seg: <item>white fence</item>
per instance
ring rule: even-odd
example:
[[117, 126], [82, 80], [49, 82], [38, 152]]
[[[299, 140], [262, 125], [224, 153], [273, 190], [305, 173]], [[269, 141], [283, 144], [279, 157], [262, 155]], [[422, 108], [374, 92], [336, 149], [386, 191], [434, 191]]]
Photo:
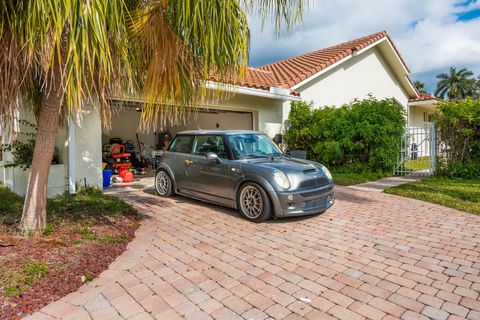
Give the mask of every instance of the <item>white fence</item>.
[[428, 176], [436, 172], [437, 151], [436, 130], [434, 124], [430, 124], [423, 127], [408, 127], [400, 143], [400, 152], [398, 161], [394, 171], [394, 175], [405, 175]]

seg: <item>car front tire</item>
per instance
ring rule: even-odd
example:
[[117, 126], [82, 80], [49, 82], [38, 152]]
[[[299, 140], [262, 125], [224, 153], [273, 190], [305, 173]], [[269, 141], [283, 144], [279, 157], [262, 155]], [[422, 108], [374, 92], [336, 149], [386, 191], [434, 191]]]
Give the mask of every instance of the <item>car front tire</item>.
[[270, 200], [266, 192], [259, 184], [251, 182], [246, 183], [240, 188], [237, 201], [239, 210], [243, 217], [250, 221], [257, 222], [263, 222], [271, 218], [272, 214], [272, 209], [271, 205]]
[[172, 180], [169, 174], [164, 170], [159, 170], [156, 175], [155, 178], [155, 187], [157, 195], [158, 195], [162, 197], [170, 197], [174, 195], [173, 185]]

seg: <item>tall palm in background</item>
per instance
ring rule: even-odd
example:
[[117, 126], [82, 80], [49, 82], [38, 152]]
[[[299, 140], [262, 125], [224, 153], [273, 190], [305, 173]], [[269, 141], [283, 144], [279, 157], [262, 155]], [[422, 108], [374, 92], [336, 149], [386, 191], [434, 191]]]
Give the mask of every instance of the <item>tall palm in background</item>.
[[[171, 106], [189, 106], [206, 95], [205, 82], [214, 74], [217, 81], [230, 80], [242, 76], [245, 71], [248, 58], [249, 32], [246, 13], [250, 10], [255, 11], [263, 20], [272, 18], [277, 31], [281, 25], [291, 26], [300, 20], [305, 0], [133, 0], [0, 0], [0, 125], [4, 136], [13, 137], [17, 111], [20, 105], [29, 106], [35, 111], [37, 119], [36, 140], [20, 228], [25, 235], [36, 235], [42, 232], [46, 223], [46, 199], [48, 176], [61, 115], [65, 115], [80, 122], [82, 111], [93, 103], [100, 109], [104, 126], [108, 128], [111, 114], [107, 97], [133, 93], [139, 93], [146, 101], [142, 115], [142, 126], [147, 127], [158, 122], [159, 118], [180, 116], [179, 109]], [[28, 102], [27, 97], [38, 97], [35, 104]]]
[[423, 93], [427, 93], [425, 89], [425, 83], [420, 81], [416, 81], [415, 80], [414, 85], [419, 92]]
[[472, 96], [474, 91], [474, 85], [473, 72], [465, 68], [463, 68], [457, 71], [457, 68], [451, 67], [448, 73], [442, 73], [436, 76], [439, 81], [437, 83], [437, 87], [434, 95], [443, 99], [446, 97], [453, 100], [456, 99], [463, 99], [469, 96]]

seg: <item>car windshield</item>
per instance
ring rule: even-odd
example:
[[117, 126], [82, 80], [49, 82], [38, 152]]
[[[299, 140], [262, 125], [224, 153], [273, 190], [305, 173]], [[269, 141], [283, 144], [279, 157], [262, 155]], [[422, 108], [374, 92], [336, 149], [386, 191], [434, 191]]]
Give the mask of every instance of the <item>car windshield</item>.
[[228, 135], [227, 138], [231, 149], [236, 159], [245, 158], [268, 157], [281, 155], [283, 154], [277, 145], [267, 136], [263, 134], [241, 134], [237, 135]]

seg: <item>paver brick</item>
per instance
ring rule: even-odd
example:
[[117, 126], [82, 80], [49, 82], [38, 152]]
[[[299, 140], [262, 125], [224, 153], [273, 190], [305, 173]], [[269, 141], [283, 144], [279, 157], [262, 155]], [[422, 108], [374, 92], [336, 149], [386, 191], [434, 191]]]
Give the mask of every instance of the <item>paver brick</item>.
[[410, 310], [408, 310], [402, 315], [401, 319], [404, 320], [429, 320], [429, 318], [423, 315], [417, 313]]
[[394, 293], [388, 299], [389, 301], [394, 303], [405, 308], [406, 309], [411, 310], [416, 312], [420, 312], [424, 308], [424, 304], [421, 303], [402, 295]]
[[384, 318], [386, 314], [382, 311], [378, 309], [366, 304], [361, 302], [355, 301], [348, 308], [360, 315], [364, 316], [365, 318], [375, 320], [379, 320]]
[[418, 296], [418, 301], [426, 305], [428, 305], [435, 308], [440, 308], [441, 306], [444, 302], [444, 300], [440, 299], [441, 298], [431, 296], [426, 294], [422, 294], [419, 298]]
[[291, 312], [286, 308], [280, 305], [276, 304], [275, 304], [265, 310], [265, 313], [274, 319], [282, 319], [289, 315]]
[[375, 296], [368, 304], [386, 313], [394, 316], [399, 317], [405, 312], [405, 308], [402, 307], [398, 305], [383, 299], [376, 297]]
[[454, 304], [450, 302], [446, 302], [442, 305], [441, 309], [451, 314], [457, 315], [465, 318], [469, 311], [470, 310], [466, 308], [457, 304]]
[[32, 318], [90, 317], [94, 319], [148, 318], [165, 319], [290, 319], [406, 319], [480, 319], [480, 306], [478, 294], [480, 290], [480, 248], [478, 240], [480, 221], [476, 216], [415, 200], [338, 186], [336, 205], [322, 215], [273, 223], [253, 224], [239, 217], [236, 211], [179, 197], [168, 199], [156, 197], [138, 188], [118, 194], [151, 218], [145, 220], [125, 253], [95, 280], [59, 301], [42, 309], [46, 313], [35, 313]]
[[347, 307], [352, 303], [355, 301], [351, 298], [341, 293], [335, 291], [329, 290], [322, 294], [322, 296], [336, 304], [341, 305], [345, 307]]
[[232, 295], [220, 301], [223, 305], [238, 314], [241, 314], [253, 307], [248, 303], [243, 300], [239, 297], [235, 295]]
[[344, 307], [337, 305], [333, 307], [328, 311], [328, 312], [337, 318], [342, 319], [358, 320], [362, 320], [366, 318]]
[[259, 309], [253, 308], [242, 314], [242, 317], [245, 319], [258, 320], [262, 320], [267, 318], [269, 316]]
[[297, 300], [297, 301], [294, 302], [287, 307], [288, 309], [289, 310], [301, 316], [303, 316], [312, 310], [312, 307], [308, 304], [302, 301]]
[[430, 306], [426, 306], [422, 311], [422, 314], [434, 320], [442, 320], [447, 319], [448, 315], [448, 313], [444, 311]]

